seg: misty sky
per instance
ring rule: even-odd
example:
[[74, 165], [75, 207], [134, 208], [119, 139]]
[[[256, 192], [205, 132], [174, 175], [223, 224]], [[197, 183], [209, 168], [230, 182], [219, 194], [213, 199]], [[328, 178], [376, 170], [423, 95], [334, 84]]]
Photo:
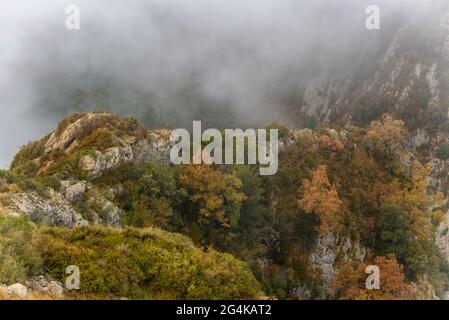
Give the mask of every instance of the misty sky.
[[[431, 0], [337, 0], [133, 0], [125, 1], [103, 0], [3, 0], [0, 9], [0, 105], [2, 112], [0, 119], [0, 167], [6, 167], [20, 146], [53, 130], [60, 118], [40, 107], [43, 97], [56, 96], [64, 88], [102, 79], [109, 79], [122, 87], [146, 92], [169, 104], [171, 93], [194, 79], [205, 94], [218, 99], [229, 100], [238, 112], [249, 117], [265, 119], [269, 118], [266, 95], [274, 86], [295, 85], [296, 78], [311, 62], [320, 67], [353, 53], [358, 48], [369, 48], [374, 35], [364, 27], [365, 9], [368, 4], [380, 5], [382, 23], [392, 24], [397, 17], [423, 10]], [[81, 11], [81, 30], [71, 32], [65, 28], [65, 7], [70, 4], [77, 4]], [[123, 105], [124, 112], [134, 113]]]

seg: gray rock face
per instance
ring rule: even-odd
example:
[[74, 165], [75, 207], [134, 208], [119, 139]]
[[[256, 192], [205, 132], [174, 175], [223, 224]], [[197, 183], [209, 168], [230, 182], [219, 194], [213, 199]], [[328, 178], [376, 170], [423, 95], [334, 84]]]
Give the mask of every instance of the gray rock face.
[[96, 151], [94, 155], [85, 155], [80, 161], [80, 168], [88, 173], [90, 178], [95, 178], [101, 176], [105, 171], [118, 168], [129, 162], [134, 162], [142, 164], [154, 161], [167, 163], [169, 161], [170, 141], [161, 136], [157, 132], [153, 132], [152, 142], [150, 142], [146, 139], [141, 140], [134, 144], [130, 145], [123, 141], [121, 147], [115, 147], [106, 149], [104, 152]]
[[330, 232], [326, 235], [318, 239], [314, 250], [309, 257], [309, 262], [314, 270], [321, 271], [325, 291], [321, 298], [330, 297], [334, 296], [335, 291], [331, 286], [335, 276], [338, 271], [335, 265], [336, 265], [337, 258], [344, 259], [351, 259], [359, 261], [363, 261], [367, 253], [367, 250], [359, 244], [351, 242], [350, 239], [339, 239]]
[[139, 153], [138, 159], [140, 157], [144, 158], [144, 162], [148, 162], [149, 160], [153, 160], [158, 161], [164, 163], [170, 163], [170, 151], [172, 146], [174, 142], [170, 138], [171, 134], [171, 130], [152, 130], [148, 132], [150, 137], [149, 146], [148, 150]]
[[[145, 163], [151, 161], [166, 161], [169, 159], [170, 137], [170, 130], [155, 130], [147, 131], [139, 124], [130, 121], [126, 119], [121, 119], [111, 113], [105, 112], [101, 113], [88, 113], [80, 116], [80, 118], [66, 126], [63, 123], [60, 130], [56, 130], [45, 143], [45, 153], [50, 154], [55, 153], [69, 155], [84, 144], [86, 138], [92, 134], [101, 130], [107, 132], [111, 135], [112, 145], [108, 148], [104, 149], [98, 148], [94, 150], [94, 154], [84, 156], [80, 161], [80, 167], [89, 174], [90, 179], [100, 176], [104, 171], [117, 168], [129, 162]], [[39, 173], [45, 172], [49, 164], [45, 158], [36, 160], [41, 161]], [[135, 131], [130, 133], [126, 126], [134, 126]], [[95, 148], [95, 140], [89, 143], [90, 147]], [[101, 138], [98, 138], [99, 145], [101, 145]]]
[[115, 147], [107, 149], [104, 153], [96, 151], [94, 156], [88, 155], [84, 156], [80, 161], [80, 166], [84, 171], [88, 172], [91, 178], [95, 178], [102, 175], [104, 171], [117, 168], [134, 159], [134, 155], [130, 146], [128, 146], [123, 148]]
[[322, 273], [323, 283], [329, 288], [334, 277], [334, 273], [335, 273], [333, 265], [336, 259], [336, 254], [334, 248], [334, 238], [332, 233], [330, 233], [324, 237], [318, 239], [314, 252], [313, 251], [309, 258], [309, 261], [315, 269], [319, 269]]
[[449, 211], [447, 211], [445, 215], [446, 219], [446, 221], [440, 224], [437, 229], [437, 233], [436, 242], [440, 250], [443, 254], [446, 259], [449, 260]]
[[121, 226], [120, 225], [120, 209], [114, 204], [108, 200], [104, 199], [101, 203], [100, 220], [103, 224], [110, 226], [117, 227]]
[[101, 193], [91, 184], [88, 184], [86, 188], [87, 188], [87, 204], [96, 209], [92, 213], [94, 216], [94, 220], [98, 223], [113, 227], [120, 227], [120, 217], [121, 211], [113, 202], [109, 200]]
[[89, 176], [92, 178], [99, 177], [102, 172], [106, 170], [106, 163], [103, 155], [100, 151], [96, 151], [94, 156], [88, 155], [84, 156], [80, 161], [80, 166], [84, 171], [88, 172]]
[[66, 182], [62, 182], [61, 184], [64, 191], [65, 196], [69, 202], [79, 202], [83, 200], [84, 198], [84, 194], [86, 190], [86, 184], [83, 182], [79, 182], [72, 185], [69, 184], [71, 183]]
[[47, 225], [54, 226], [73, 227], [86, 225], [87, 223], [71, 206], [70, 204], [61, 194], [49, 189], [50, 197], [49, 199], [41, 197], [35, 193], [19, 193], [12, 195], [11, 199], [21, 213], [27, 216], [35, 222], [49, 224]]
[[102, 224], [113, 227], [120, 227], [120, 218], [121, 210], [110, 200], [113, 200], [115, 196], [115, 192], [113, 188], [99, 191], [91, 182], [81, 181], [77, 181], [73, 182], [69, 181], [62, 181], [61, 184], [62, 191], [72, 207], [79, 205], [81, 201], [88, 206], [84, 208], [83, 216], [91, 222], [95, 224]]
[[[351, 124], [353, 120], [360, 121], [359, 108], [364, 105], [369, 106], [371, 101], [388, 101], [388, 110], [382, 111], [392, 113], [396, 110], [406, 110], [416, 103], [422, 104], [422, 108], [431, 113], [437, 111], [448, 113], [444, 105], [449, 95], [446, 89], [447, 75], [447, 68], [445, 64], [449, 56], [449, 8], [446, 1], [445, 5], [436, 5], [428, 11], [421, 13], [412, 19], [406, 21], [386, 38], [378, 42], [366, 45], [364, 52], [370, 60], [376, 63], [373, 67], [372, 72], [366, 72], [366, 66], [345, 59], [351, 59], [351, 54], [344, 58], [336, 58], [335, 62], [325, 65], [300, 85], [302, 94], [299, 101], [295, 102], [303, 113], [316, 118], [321, 122], [334, 122], [337, 117], [339, 123]], [[418, 32], [422, 37], [415, 37]]]

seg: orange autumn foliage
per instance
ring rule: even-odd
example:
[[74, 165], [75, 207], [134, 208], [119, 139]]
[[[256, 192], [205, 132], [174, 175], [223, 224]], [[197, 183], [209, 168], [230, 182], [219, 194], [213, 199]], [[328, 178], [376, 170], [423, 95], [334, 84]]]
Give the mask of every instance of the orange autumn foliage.
[[406, 283], [403, 271], [403, 266], [399, 264], [394, 255], [391, 254], [386, 257], [380, 256], [375, 258], [372, 264], [378, 267], [380, 272], [380, 289], [367, 289], [365, 282], [369, 274], [365, 273], [367, 264], [351, 260], [345, 262], [334, 280], [332, 286], [339, 292], [342, 299], [351, 300], [409, 300], [413, 298], [413, 293], [412, 286]]
[[322, 148], [335, 152], [341, 151], [344, 149], [344, 145], [343, 144], [340, 140], [336, 139], [333, 139], [327, 135], [322, 135], [321, 137], [320, 135], [319, 141]]
[[389, 188], [390, 189], [385, 201], [407, 209], [409, 216], [410, 227], [417, 236], [421, 239], [429, 239], [433, 233], [433, 229], [432, 220], [440, 222], [445, 220], [443, 212], [434, 209], [442, 204], [444, 197], [442, 193], [438, 193], [434, 196], [428, 195], [428, 184], [427, 180], [430, 170], [430, 166], [423, 167], [417, 162], [413, 162], [410, 167], [410, 184], [409, 188], [403, 188], [397, 178], [392, 182]]
[[371, 139], [378, 147], [387, 151], [391, 155], [398, 153], [401, 145], [404, 141], [405, 133], [406, 135], [405, 125], [402, 120], [394, 120], [392, 116], [388, 114], [384, 114], [381, 121], [372, 121], [369, 129], [367, 133], [367, 137]]
[[339, 222], [339, 217], [338, 215], [342, 202], [339, 198], [336, 187], [330, 183], [327, 174], [327, 166], [323, 165], [320, 165], [313, 171], [311, 180], [305, 179], [299, 191], [300, 195], [302, 195], [298, 201], [298, 206], [307, 213], [314, 213], [319, 217], [320, 221], [319, 230], [320, 234], [325, 234], [331, 229], [335, 229]]
[[185, 188], [189, 194], [189, 198], [195, 207], [198, 213], [198, 221], [203, 224], [208, 223], [212, 221], [216, 221], [224, 227], [229, 227], [237, 222], [239, 217], [240, 205], [245, 199], [245, 195], [238, 191], [242, 185], [241, 181], [232, 175], [224, 174], [220, 171], [206, 165], [193, 166], [186, 166], [185, 173], [180, 178], [181, 186]]

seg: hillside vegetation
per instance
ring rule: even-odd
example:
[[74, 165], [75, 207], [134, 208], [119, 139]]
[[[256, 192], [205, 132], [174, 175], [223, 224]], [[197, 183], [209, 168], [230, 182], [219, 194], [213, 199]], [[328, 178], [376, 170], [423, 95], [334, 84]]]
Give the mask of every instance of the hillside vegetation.
[[43, 227], [37, 227], [25, 218], [12, 218], [0, 217], [0, 248], [3, 254], [0, 260], [0, 282], [8, 285], [18, 282], [24, 282], [27, 278], [45, 273], [64, 284], [67, 276], [65, 272], [68, 266], [75, 265], [80, 269], [80, 290], [68, 291], [66, 297], [74, 299], [88, 297], [105, 298], [168, 299], [254, 299], [262, 297], [259, 285], [245, 264], [226, 254], [220, 253], [210, 248], [206, 251], [199, 250], [186, 236], [166, 232], [156, 228], [137, 229], [127, 228], [121, 230], [95, 226], [75, 229]]
[[[445, 224], [443, 194], [429, 193], [428, 179], [431, 166], [421, 162], [405, 147], [408, 135], [403, 122], [386, 114], [366, 128], [295, 130], [279, 127], [282, 145], [279, 157], [279, 172], [273, 176], [259, 176], [257, 166], [172, 166], [167, 158], [170, 145], [167, 134], [160, 131], [145, 131], [135, 120], [119, 118], [109, 113], [91, 113], [68, 117], [51, 135], [23, 147], [12, 163], [10, 176], [39, 186], [46, 192], [57, 193], [73, 212], [68, 221], [74, 221], [73, 214], [79, 215], [82, 220], [65, 226], [93, 225], [79, 229], [39, 228], [40, 255], [53, 277], [63, 280], [63, 265], [74, 263], [87, 270], [85, 292], [141, 297], [150, 292], [177, 298], [234, 298], [259, 296], [257, 283], [250, 274], [239, 272], [246, 267], [229, 255], [214, 251], [226, 252], [247, 263], [266, 295], [283, 299], [332, 298], [385, 299], [432, 298], [447, 291], [449, 270], [446, 257], [436, 244], [437, 228]], [[382, 280], [385, 285], [375, 294], [365, 292], [364, 266], [377, 263], [385, 267]], [[9, 212], [28, 216], [39, 225], [43, 221], [23, 209], [23, 203], [14, 198], [14, 192], [8, 191], [3, 197], [15, 199], [12, 205], [5, 205]], [[165, 234], [160, 229], [185, 234], [175, 244], [171, 241], [152, 240], [155, 234]], [[121, 230], [105, 229], [98, 224], [138, 228]], [[98, 261], [110, 268], [112, 276], [97, 266]], [[10, 189], [14, 179], [10, 178], [3, 183]], [[193, 249], [193, 243], [209, 253]], [[216, 291], [220, 285], [230, 290]], [[53, 215], [44, 209], [43, 217]]]

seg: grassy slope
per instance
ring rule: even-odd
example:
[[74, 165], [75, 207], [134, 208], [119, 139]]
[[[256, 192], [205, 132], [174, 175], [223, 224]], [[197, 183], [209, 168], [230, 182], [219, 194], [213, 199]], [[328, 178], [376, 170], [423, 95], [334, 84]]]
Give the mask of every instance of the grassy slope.
[[211, 249], [206, 252], [194, 246], [190, 239], [179, 234], [170, 233], [156, 228], [142, 229], [114, 229], [103, 227], [86, 227], [75, 229], [37, 227], [24, 218], [14, 218], [0, 217], [0, 250], [6, 253], [0, 260], [0, 282], [10, 284], [44, 272], [64, 283], [67, 276], [64, 271], [68, 265], [77, 265], [80, 269], [80, 290], [75, 293], [69, 293], [68, 297], [107, 297], [112, 298], [123, 297], [141, 299], [151, 298], [190, 299], [241, 299], [262, 297], [259, 285], [245, 264], [229, 254], [224, 254]]

